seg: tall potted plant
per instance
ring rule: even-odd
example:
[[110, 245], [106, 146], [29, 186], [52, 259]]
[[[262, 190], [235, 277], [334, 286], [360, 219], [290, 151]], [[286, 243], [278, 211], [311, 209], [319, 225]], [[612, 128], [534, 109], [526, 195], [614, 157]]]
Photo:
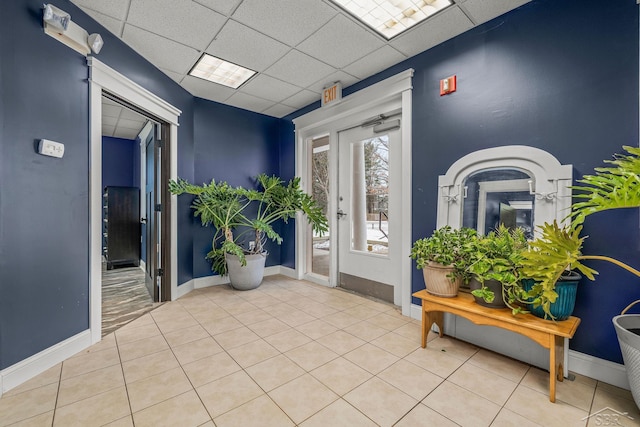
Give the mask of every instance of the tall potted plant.
[[213, 180], [208, 184], [196, 185], [181, 179], [170, 181], [169, 188], [173, 194], [191, 194], [196, 196], [191, 205], [194, 211], [194, 216], [200, 217], [203, 226], [214, 226], [215, 231], [212, 241], [212, 248], [206, 256], [212, 263], [212, 270], [221, 275], [229, 275], [232, 286], [237, 289], [244, 290], [257, 288], [262, 281], [267, 253], [264, 246], [268, 239], [281, 244], [282, 238], [273, 228], [274, 223], [280, 220], [286, 222], [299, 212], [303, 213], [316, 232], [323, 235], [328, 229], [328, 222], [321, 209], [310, 195], [304, 192], [300, 186], [300, 178], [296, 177], [286, 183], [278, 177], [261, 174], [256, 177], [257, 188], [251, 189], [231, 186], [227, 183]]
[[472, 243], [477, 237], [476, 231], [469, 228], [452, 229], [449, 225], [434, 231], [431, 236], [415, 241], [412, 247], [411, 256], [416, 262], [416, 267], [423, 270], [426, 291], [437, 296], [450, 297], [456, 297], [461, 284], [468, 281], [470, 276], [468, 270], [472, 248]]

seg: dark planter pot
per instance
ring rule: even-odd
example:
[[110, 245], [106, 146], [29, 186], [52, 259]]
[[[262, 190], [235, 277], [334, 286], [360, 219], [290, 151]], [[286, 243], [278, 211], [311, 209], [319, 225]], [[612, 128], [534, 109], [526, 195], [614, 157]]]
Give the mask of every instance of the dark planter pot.
[[[494, 300], [490, 303], [487, 302], [482, 298], [474, 296], [475, 301], [480, 305], [491, 308], [503, 308], [507, 307], [503, 299], [502, 286], [501, 282], [492, 279], [485, 281], [485, 287], [489, 288], [493, 292], [495, 296]], [[482, 285], [474, 276], [469, 282], [469, 286], [472, 291], [478, 289], [482, 289]]]
[[[571, 275], [563, 276], [556, 282], [556, 290], [558, 297], [555, 302], [550, 305], [550, 311], [555, 320], [559, 321], [568, 319], [572, 315], [575, 305], [578, 284], [582, 277], [581, 275], [575, 272], [571, 272]], [[528, 309], [536, 316], [545, 319], [547, 318], [541, 306], [536, 307], [529, 305]], [[528, 278], [522, 281], [525, 290], [529, 291], [532, 287], [534, 282]]]

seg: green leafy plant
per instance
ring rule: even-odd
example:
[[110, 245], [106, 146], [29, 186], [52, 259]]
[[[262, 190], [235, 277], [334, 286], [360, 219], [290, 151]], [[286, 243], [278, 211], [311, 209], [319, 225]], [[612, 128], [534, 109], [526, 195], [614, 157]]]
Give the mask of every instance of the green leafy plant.
[[591, 280], [595, 280], [596, 271], [581, 263], [585, 260], [601, 260], [613, 263], [640, 277], [639, 271], [611, 257], [596, 255], [583, 255], [581, 251], [585, 237], [580, 237], [585, 219], [588, 215], [607, 210], [622, 208], [640, 207], [640, 148], [624, 146], [625, 154], [615, 154], [613, 159], [604, 162], [614, 166], [597, 168], [595, 175], [585, 175], [572, 189], [577, 192], [573, 196], [580, 201], [573, 204], [568, 224], [561, 226], [556, 222], [539, 227], [540, 237], [530, 243], [528, 251], [524, 253], [523, 274], [536, 281], [531, 292], [534, 306], [542, 306], [546, 315], [552, 318], [549, 307], [557, 298], [555, 287], [556, 282], [567, 270], [576, 269]]
[[[299, 212], [304, 214], [315, 232], [322, 234], [328, 231], [328, 221], [312, 197], [303, 191], [300, 186], [300, 178], [296, 177], [286, 183], [278, 177], [261, 174], [256, 177], [257, 188], [251, 189], [230, 186], [227, 182], [212, 180], [209, 184], [195, 185], [181, 179], [170, 181], [169, 188], [172, 194], [191, 194], [195, 196], [191, 206], [196, 217], [200, 217], [202, 225], [215, 227], [215, 232], [212, 241], [212, 249], [205, 258], [212, 260], [212, 270], [222, 275], [227, 275], [225, 254], [237, 255], [242, 265], [246, 265], [245, 254], [262, 254], [265, 250], [265, 244], [268, 239], [281, 245], [282, 237], [272, 228], [275, 222], [281, 220], [285, 223]], [[253, 246], [242, 246], [247, 238], [247, 232], [252, 234]]]
[[417, 240], [413, 244], [410, 257], [416, 260], [416, 267], [421, 270], [429, 262], [433, 262], [445, 265], [450, 265], [454, 267], [454, 271], [448, 277], [453, 282], [457, 277], [461, 277], [465, 283], [469, 281], [470, 275], [467, 269], [469, 265], [473, 248], [472, 243], [477, 237], [477, 232], [473, 229], [464, 227], [459, 229], [454, 229], [448, 225], [434, 231], [431, 236]]
[[519, 228], [510, 229], [501, 224], [498, 229], [478, 238], [472, 243], [473, 250], [470, 264], [468, 269], [483, 286], [479, 289], [470, 292], [475, 296], [483, 299], [490, 304], [495, 298], [495, 293], [484, 285], [487, 280], [495, 280], [501, 283], [503, 301], [512, 309], [514, 314], [524, 311], [521, 306], [516, 303], [525, 303], [528, 296], [520, 284], [523, 255], [528, 245], [523, 229]]

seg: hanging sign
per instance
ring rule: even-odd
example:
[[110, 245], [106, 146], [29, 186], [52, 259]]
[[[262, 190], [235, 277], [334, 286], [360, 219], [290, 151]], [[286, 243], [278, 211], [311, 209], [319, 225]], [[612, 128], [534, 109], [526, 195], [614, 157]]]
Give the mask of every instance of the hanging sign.
[[336, 82], [330, 86], [323, 89], [321, 100], [321, 105], [322, 107], [334, 104], [339, 102], [342, 98], [342, 85], [340, 82]]

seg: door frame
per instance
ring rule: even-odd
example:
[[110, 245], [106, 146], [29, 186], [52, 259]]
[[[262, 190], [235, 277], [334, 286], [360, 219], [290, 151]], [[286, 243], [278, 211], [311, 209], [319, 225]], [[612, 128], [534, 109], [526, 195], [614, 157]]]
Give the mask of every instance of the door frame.
[[[169, 159], [167, 176], [171, 179], [177, 179], [177, 153], [178, 137], [177, 133], [178, 121], [181, 111], [93, 57], [88, 57], [87, 61], [89, 68], [89, 131], [90, 135], [89, 164], [90, 175], [89, 180], [89, 297], [90, 301], [89, 314], [89, 325], [92, 344], [101, 341], [102, 300], [101, 258], [102, 166], [102, 89], [163, 120], [169, 127]], [[164, 279], [169, 281], [166, 288], [170, 290], [170, 300], [177, 298], [177, 196], [172, 195], [165, 198], [167, 205], [165, 213], [169, 218], [165, 223], [169, 231], [165, 236], [169, 250], [164, 252], [170, 272]]]
[[[329, 167], [332, 171], [330, 177], [330, 188], [337, 188], [337, 175], [338, 155], [336, 147], [338, 131], [357, 125], [370, 118], [371, 109], [381, 112], [390, 111], [398, 108], [402, 108], [401, 123], [402, 158], [403, 170], [408, 172], [402, 174], [401, 233], [399, 241], [401, 249], [400, 284], [394, 287], [394, 302], [402, 307], [402, 314], [409, 317], [411, 305], [411, 261], [409, 256], [411, 247], [411, 213], [412, 207], [411, 194], [412, 120], [412, 85], [413, 69], [409, 69], [344, 97], [339, 103], [317, 109], [293, 120], [295, 127], [295, 141], [296, 175], [301, 177], [302, 188], [311, 191], [310, 179], [307, 175], [310, 141], [320, 136], [329, 135], [330, 143]], [[330, 280], [320, 280], [318, 276], [306, 272], [307, 264], [309, 234], [306, 227], [296, 227], [296, 259], [295, 264], [296, 278], [309, 280], [328, 286], [336, 287], [337, 283], [337, 237], [334, 232], [330, 236], [331, 253], [330, 258]], [[337, 198], [331, 197], [329, 204], [329, 222], [334, 230], [337, 211]], [[296, 218], [296, 224], [306, 224], [300, 213]]]

